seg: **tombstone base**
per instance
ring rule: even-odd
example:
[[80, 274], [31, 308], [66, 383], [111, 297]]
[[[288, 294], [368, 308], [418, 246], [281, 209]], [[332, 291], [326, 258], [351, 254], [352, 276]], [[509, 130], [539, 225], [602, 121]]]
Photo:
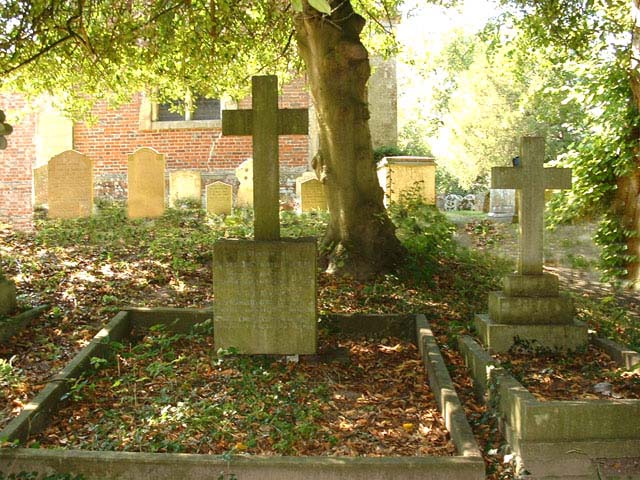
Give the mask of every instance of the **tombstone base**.
[[562, 295], [543, 297], [515, 296], [509, 296], [502, 292], [490, 292], [488, 301], [489, 311], [489, 316], [498, 323], [511, 324], [570, 324], [573, 320], [575, 313], [573, 301], [568, 295]]
[[278, 354], [282, 355], [315, 354], [317, 346], [316, 283], [316, 239], [290, 239], [277, 241], [223, 240], [215, 242], [213, 256], [214, 322], [214, 341], [216, 349], [234, 349], [243, 354]]
[[17, 307], [16, 300], [16, 288], [14, 282], [3, 278], [0, 282], [0, 316], [6, 316], [11, 314], [15, 312]]
[[505, 353], [518, 341], [528, 342], [533, 349], [539, 348], [568, 351], [572, 351], [586, 346], [588, 342], [588, 334], [586, 325], [576, 320], [569, 324], [554, 325], [554, 324], [539, 325], [525, 324], [504, 324], [495, 322], [486, 314], [476, 314], [474, 324], [485, 347], [491, 353]]
[[546, 297], [557, 296], [559, 292], [559, 280], [557, 275], [546, 273], [540, 274], [513, 274], [505, 276], [503, 280], [503, 290], [505, 295], [513, 297]]

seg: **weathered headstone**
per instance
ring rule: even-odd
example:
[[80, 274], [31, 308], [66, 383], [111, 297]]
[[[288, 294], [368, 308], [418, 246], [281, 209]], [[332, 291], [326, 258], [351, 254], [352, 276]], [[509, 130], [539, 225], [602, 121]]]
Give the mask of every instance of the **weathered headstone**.
[[206, 186], [206, 207], [207, 213], [217, 215], [227, 215], [231, 214], [233, 201], [232, 194], [232, 186], [224, 182], [216, 181]]
[[300, 212], [306, 212], [316, 210], [327, 210], [327, 202], [324, 189], [324, 185], [317, 179], [315, 172], [305, 172], [304, 174], [296, 179], [296, 194], [299, 200]]
[[497, 222], [511, 222], [516, 214], [516, 191], [513, 189], [492, 188], [490, 191], [490, 203], [488, 217]]
[[[16, 309], [16, 288], [14, 282], [5, 278], [1, 271], [0, 274], [0, 316], [5, 316], [13, 313]], [[5, 113], [0, 109], [0, 150], [6, 149], [7, 143], [5, 136], [11, 134], [13, 130], [10, 124], [5, 123]]]
[[571, 169], [544, 168], [544, 139], [540, 137], [523, 137], [522, 142], [519, 167], [496, 167], [492, 169], [492, 188], [509, 188], [517, 190], [520, 201], [520, 234], [518, 268], [516, 274], [505, 277], [502, 291], [489, 293], [489, 315], [476, 315], [476, 326], [485, 345], [493, 352], [507, 351], [518, 339], [529, 342], [535, 347], [556, 348], [573, 350], [587, 343], [587, 327], [574, 320], [574, 307], [571, 298], [560, 294], [557, 276], [543, 272], [543, 240], [544, 192], [548, 189], [571, 189]]
[[255, 241], [223, 240], [214, 244], [213, 277], [215, 305], [214, 326], [216, 347], [226, 349], [233, 347], [246, 354], [313, 354], [316, 349], [316, 240], [281, 240], [279, 226], [279, 168], [278, 135], [307, 133], [308, 123], [307, 110], [278, 110], [277, 76], [252, 78], [252, 110], [223, 111], [222, 130], [224, 135], [253, 135], [253, 151], [254, 221]]
[[236, 200], [236, 207], [241, 208], [249, 208], [253, 206], [254, 191], [253, 186], [253, 159], [249, 158], [241, 163], [236, 169], [235, 173], [238, 180], [239, 184]]
[[201, 190], [202, 192], [201, 174], [197, 171], [180, 170], [169, 172], [169, 203], [171, 207], [175, 207], [180, 201], [188, 200], [201, 206]]
[[436, 205], [435, 179], [436, 165], [433, 158], [425, 157], [418, 157], [400, 156], [398, 157], [386, 157], [382, 159], [378, 165], [377, 170], [379, 182], [385, 193], [385, 204], [389, 201], [398, 201], [402, 193], [415, 190], [417, 195], [427, 204]]
[[163, 155], [150, 148], [141, 148], [128, 157], [128, 218], [152, 218], [162, 216], [165, 210], [165, 160]]
[[33, 169], [34, 197], [34, 206], [39, 206], [44, 205], [48, 203], [48, 165], [43, 165]]
[[93, 207], [93, 163], [89, 158], [76, 151], [70, 150], [53, 157], [48, 163], [48, 201], [50, 218], [72, 218], [87, 217], [91, 215]]

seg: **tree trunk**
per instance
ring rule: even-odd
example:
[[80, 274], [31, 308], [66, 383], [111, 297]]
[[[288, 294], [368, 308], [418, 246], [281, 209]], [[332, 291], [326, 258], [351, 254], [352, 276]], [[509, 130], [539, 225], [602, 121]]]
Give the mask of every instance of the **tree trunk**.
[[[627, 266], [628, 273], [627, 277], [630, 282], [634, 283], [636, 288], [640, 288], [640, 132], [636, 131], [632, 133], [636, 141], [636, 150], [635, 167], [629, 175], [618, 179], [614, 207], [615, 212], [621, 217], [624, 227], [636, 233], [628, 240], [628, 253], [635, 256], [635, 260]], [[633, 99], [636, 107], [640, 112], [640, 18], [636, 14], [632, 40], [632, 61], [630, 77]], [[633, 3], [636, 10], [640, 10], [640, 0], [634, 0]]]
[[305, 12], [296, 15], [295, 26], [299, 51], [306, 65], [311, 92], [315, 105], [319, 124], [320, 148], [314, 160], [314, 167], [324, 185], [331, 219], [322, 244], [322, 255], [328, 273], [353, 275], [358, 278], [365, 278], [374, 274], [392, 271], [403, 256], [404, 250], [394, 233], [395, 228], [386, 214], [383, 202], [383, 192], [378, 183], [368, 122], [369, 112], [366, 95], [366, 83], [370, 75], [369, 55], [358, 37], [365, 23], [363, 18], [354, 12], [348, 0], [332, 0], [333, 13], [325, 17], [305, 3]]

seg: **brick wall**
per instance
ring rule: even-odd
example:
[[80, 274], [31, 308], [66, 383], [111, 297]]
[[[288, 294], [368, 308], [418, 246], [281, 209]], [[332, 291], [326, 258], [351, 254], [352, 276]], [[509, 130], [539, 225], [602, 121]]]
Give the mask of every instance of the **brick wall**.
[[17, 95], [0, 95], [0, 108], [7, 114], [7, 122], [13, 126], [13, 133], [7, 137], [8, 147], [4, 150], [0, 150], [0, 221], [12, 224], [18, 229], [30, 229], [32, 225], [32, 168], [36, 152], [35, 138], [34, 134], [36, 127], [36, 114], [24, 112], [26, 105], [24, 99]]

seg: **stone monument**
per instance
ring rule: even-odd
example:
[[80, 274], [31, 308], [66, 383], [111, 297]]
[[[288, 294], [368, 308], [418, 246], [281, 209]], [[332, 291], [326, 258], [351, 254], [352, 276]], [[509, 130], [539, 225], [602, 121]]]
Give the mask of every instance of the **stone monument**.
[[307, 212], [315, 210], [322, 210], [326, 211], [328, 207], [323, 184], [317, 178], [316, 174], [313, 172], [306, 172], [296, 179], [296, 194], [299, 200], [299, 206], [300, 212]]
[[176, 207], [180, 201], [189, 201], [194, 202], [200, 206], [201, 204], [201, 194], [202, 186], [201, 175], [199, 171], [183, 170], [178, 170], [169, 172], [169, 203], [170, 207]]
[[236, 208], [249, 208], [253, 206], [254, 191], [253, 188], [253, 159], [249, 158], [241, 163], [235, 170], [235, 174], [239, 182], [239, 185], [236, 200]]
[[140, 148], [128, 158], [128, 204], [128, 218], [152, 218], [162, 216], [165, 210], [165, 159], [163, 155], [150, 148]]
[[543, 272], [543, 238], [544, 194], [547, 189], [571, 189], [571, 169], [544, 168], [544, 139], [540, 137], [523, 137], [521, 148], [521, 165], [514, 167], [493, 167], [492, 172], [492, 188], [503, 189], [515, 189], [520, 199], [520, 224], [519, 255], [517, 273], [503, 278], [503, 291], [489, 293], [489, 314], [475, 315], [475, 325], [484, 344], [492, 353], [508, 351], [518, 339], [530, 343], [533, 348], [537, 347], [568, 350], [574, 350], [587, 344], [587, 327], [574, 319], [574, 307], [571, 298], [560, 293], [557, 276]]
[[242, 354], [313, 354], [316, 350], [316, 239], [286, 240], [280, 238], [279, 209], [279, 166], [278, 135], [308, 134], [308, 110], [278, 109], [277, 76], [261, 76], [252, 78], [252, 110], [227, 110], [222, 113], [222, 135], [253, 135], [253, 152], [254, 240], [223, 240], [215, 243], [213, 258], [214, 321], [214, 341], [216, 348], [235, 349]]
[[377, 168], [377, 172], [380, 185], [385, 192], [385, 206], [390, 201], [398, 201], [402, 193], [410, 190], [416, 188], [418, 194], [426, 204], [436, 205], [435, 178], [436, 166], [434, 158], [423, 157], [397, 156], [399, 157], [386, 157], [381, 160]]
[[499, 222], [512, 222], [516, 213], [516, 192], [512, 189], [499, 189], [493, 188], [490, 190], [489, 209], [488, 217], [493, 220]]
[[88, 157], [76, 151], [70, 150], [53, 157], [48, 163], [48, 201], [50, 218], [72, 218], [87, 217], [91, 215], [93, 207], [93, 163]]
[[220, 181], [216, 181], [206, 186], [206, 209], [208, 214], [221, 215], [229, 215], [232, 211], [232, 204], [233, 200], [232, 195], [232, 186], [226, 183]]

